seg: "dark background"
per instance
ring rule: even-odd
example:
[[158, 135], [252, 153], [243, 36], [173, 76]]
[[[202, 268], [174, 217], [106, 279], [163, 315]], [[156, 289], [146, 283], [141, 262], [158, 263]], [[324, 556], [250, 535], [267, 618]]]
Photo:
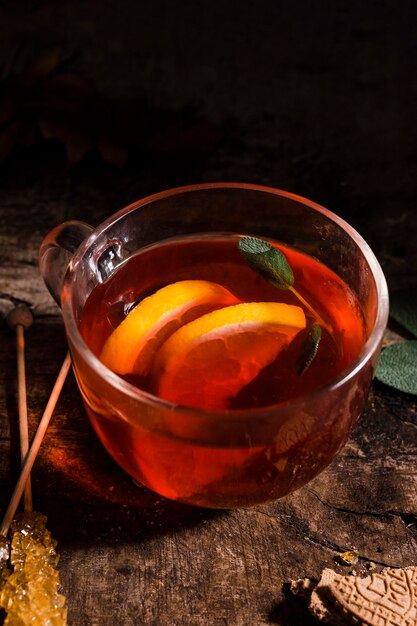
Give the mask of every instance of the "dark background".
[[155, 0], [151, 1], [66, 1], [0, 2], [0, 211], [5, 216], [8, 204], [23, 194], [33, 194], [33, 202], [42, 202], [47, 192], [60, 208], [45, 219], [45, 231], [63, 217], [81, 217], [93, 223], [140, 197], [173, 186], [204, 181], [241, 181], [270, 185], [304, 195], [348, 219], [369, 240], [385, 270], [392, 287], [409, 280], [408, 265], [413, 264], [416, 238], [415, 200], [417, 183], [416, 141], [417, 81], [417, 3], [373, 0], [312, 1], [248, 0], [223, 2]]

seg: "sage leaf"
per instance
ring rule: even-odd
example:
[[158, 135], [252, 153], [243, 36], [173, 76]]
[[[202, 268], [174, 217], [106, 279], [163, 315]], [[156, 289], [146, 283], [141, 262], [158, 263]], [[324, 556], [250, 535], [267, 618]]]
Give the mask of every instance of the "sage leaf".
[[375, 376], [381, 382], [391, 387], [400, 391], [412, 394], [417, 395], [417, 340], [407, 340], [387, 347], [382, 352], [377, 367]]
[[390, 294], [390, 316], [405, 329], [417, 337], [417, 284], [416, 286], [398, 291]]
[[260, 274], [276, 287], [283, 290], [289, 289], [294, 283], [294, 276], [291, 268], [285, 256], [282, 252], [265, 241], [254, 237], [244, 237], [239, 240], [238, 244], [239, 250], [246, 262], [252, 269]]
[[315, 323], [307, 329], [307, 333], [304, 340], [296, 365], [296, 370], [297, 374], [302, 375], [309, 367], [317, 354], [319, 345], [322, 335], [322, 329], [320, 325]]

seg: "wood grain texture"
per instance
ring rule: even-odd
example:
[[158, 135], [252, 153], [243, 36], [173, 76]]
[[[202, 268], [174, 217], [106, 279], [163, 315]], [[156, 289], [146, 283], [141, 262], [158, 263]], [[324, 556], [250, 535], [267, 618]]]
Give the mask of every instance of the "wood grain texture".
[[[417, 559], [417, 482], [415, 468], [417, 449], [417, 399], [375, 385], [364, 414], [348, 444], [330, 467], [303, 489], [275, 503], [244, 510], [214, 512], [187, 507], [170, 502], [133, 483], [106, 454], [88, 423], [72, 373], [66, 383], [33, 472], [34, 507], [48, 515], [50, 528], [59, 545], [63, 590], [68, 599], [69, 623], [76, 626], [121, 624], [125, 625], [180, 626], [184, 625], [315, 624], [304, 603], [289, 593], [288, 582], [306, 576], [317, 579], [325, 566], [346, 574], [353, 569], [339, 564], [337, 554], [354, 547], [360, 555], [354, 570], [365, 574], [371, 562], [379, 567], [412, 565]], [[3, 242], [0, 278], [2, 301], [5, 310], [21, 300], [32, 306], [36, 320], [27, 333], [26, 362], [30, 431], [33, 435], [67, 348], [59, 311], [46, 290], [37, 271], [35, 250], [48, 229], [60, 220], [77, 215], [67, 197], [85, 197], [84, 213], [96, 223], [102, 220], [104, 190], [59, 171], [33, 186], [29, 198], [37, 207], [28, 221], [19, 187], [7, 190], [7, 211], [3, 208]], [[3, 323], [0, 330], [1, 351], [0, 356], [0, 513], [4, 511], [16, 479], [19, 465], [14, 334]], [[55, 197], [57, 181], [66, 191], [59, 203]], [[129, 178], [127, 174], [116, 174], [116, 187]], [[0, 191], [0, 199], [5, 207], [5, 194]], [[50, 197], [45, 191], [45, 184], [51, 186]]]
[[[353, 569], [338, 562], [337, 554], [355, 547], [360, 555], [354, 571], [365, 574], [370, 563], [380, 567], [413, 565], [417, 559], [417, 482], [415, 468], [417, 449], [417, 400], [375, 384], [364, 414], [344, 450], [324, 472], [304, 488], [282, 500], [247, 510], [214, 512], [187, 507], [170, 502], [133, 483], [106, 454], [88, 423], [72, 373], [66, 383], [33, 472], [34, 507], [48, 515], [50, 530], [59, 543], [61, 578], [69, 609], [69, 623], [75, 626], [122, 624], [127, 626], [139, 624], [156, 626], [278, 624], [284, 626], [315, 623], [302, 600], [289, 594], [288, 582], [305, 576], [318, 579], [323, 568], [330, 567], [347, 574]], [[24, 200], [19, 185], [0, 192], [0, 213], [3, 220], [0, 274], [1, 301], [6, 311], [16, 302], [24, 301], [33, 308], [36, 320], [27, 333], [26, 362], [30, 432], [34, 432], [67, 349], [60, 313], [43, 284], [36, 268], [36, 250], [47, 230], [62, 219], [78, 216], [98, 224], [116, 196], [108, 193], [109, 178], [103, 189], [59, 169], [33, 184]], [[17, 419], [16, 373], [14, 335], [3, 323], [0, 329], [0, 512], [4, 511], [17, 477], [19, 461]], [[113, 180], [116, 189], [131, 180], [129, 173], [116, 173]], [[81, 211], [72, 209], [74, 198], [85, 201]], [[410, 265], [409, 281], [415, 274], [415, 265]], [[66, 191], [61, 195], [56, 186]]]
[[[287, 582], [305, 576], [318, 579], [324, 566], [347, 574], [352, 568], [338, 564], [337, 554], [354, 546], [360, 555], [355, 571], [365, 573], [370, 562], [393, 567], [415, 564], [417, 556], [416, 507], [417, 483], [415, 468], [417, 441], [416, 401], [377, 388], [372, 394], [366, 410], [347, 446], [329, 468], [304, 488], [282, 500], [245, 510], [225, 511], [200, 510], [170, 502], [137, 485], [113, 463], [92, 432], [71, 374], [66, 384], [33, 472], [34, 506], [48, 515], [50, 529], [59, 543], [61, 578], [68, 601], [70, 624], [111, 625], [116, 618], [123, 624], [313, 624], [302, 602], [288, 595]], [[37, 320], [27, 337], [28, 404], [31, 430], [33, 434], [66, 349], [63, 328], [59, 319]], [[2, 327], [1, 386], [5, 391], [0, 400], [0, 486], [2, 508], [16, 476], [18, 463], [13, 334]]]

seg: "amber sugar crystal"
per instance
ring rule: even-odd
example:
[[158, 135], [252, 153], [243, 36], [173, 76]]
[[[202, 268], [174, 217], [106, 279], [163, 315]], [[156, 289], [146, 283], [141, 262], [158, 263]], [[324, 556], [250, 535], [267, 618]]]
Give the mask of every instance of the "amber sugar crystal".
[[36, 512], [28, 512], [18, 516], [12, 525], [11, 532], [12, 536], [10, 561], [13, 571], [9, 574], [0, 590], [0, 605], [7, 613], [4, 626], [23, 626], [31, 624], [47, 624], [51, 626], [63, 626], [67, 623], [66, 619], [67, 613], [64, 596], [59, 593], [60, 584], [59, 577], [56, 567], [58, 560], [55, 543], [46, 527], [46, 517]]

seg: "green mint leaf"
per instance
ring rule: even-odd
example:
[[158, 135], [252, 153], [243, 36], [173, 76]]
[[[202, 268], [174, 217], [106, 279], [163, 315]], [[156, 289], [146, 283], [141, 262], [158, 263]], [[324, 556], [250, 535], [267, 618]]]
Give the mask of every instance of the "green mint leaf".
[[417, 285], [410, 288], [403, 289], [399, 291], [390, 294], [390, 316], [405, 329], [417, 337]]
[[238, 245], [240, 252], [249, 266], [273, 284], [277, 288], [285, 290], [290, 288], [294, 283], [294, 276], [291, 268], [284, 254], [264, 240], [252, 237], [244, 237], [239, 240]]
[[375, 376], [381, 382], [400, 391], [412, 394], [417, 395], [417, 340], [407, 340], [390, 346], [384, 349], [381, 354], [377, 367]]
[[301, 348], [301, 351], [296, 364], [296, 370], [297, 374], [302, 375], [309, 367], [317, 354], [319, 345], [322, 335], [322, 327], [318, 324], [315, 323], [308, 328], [304, 341]]

